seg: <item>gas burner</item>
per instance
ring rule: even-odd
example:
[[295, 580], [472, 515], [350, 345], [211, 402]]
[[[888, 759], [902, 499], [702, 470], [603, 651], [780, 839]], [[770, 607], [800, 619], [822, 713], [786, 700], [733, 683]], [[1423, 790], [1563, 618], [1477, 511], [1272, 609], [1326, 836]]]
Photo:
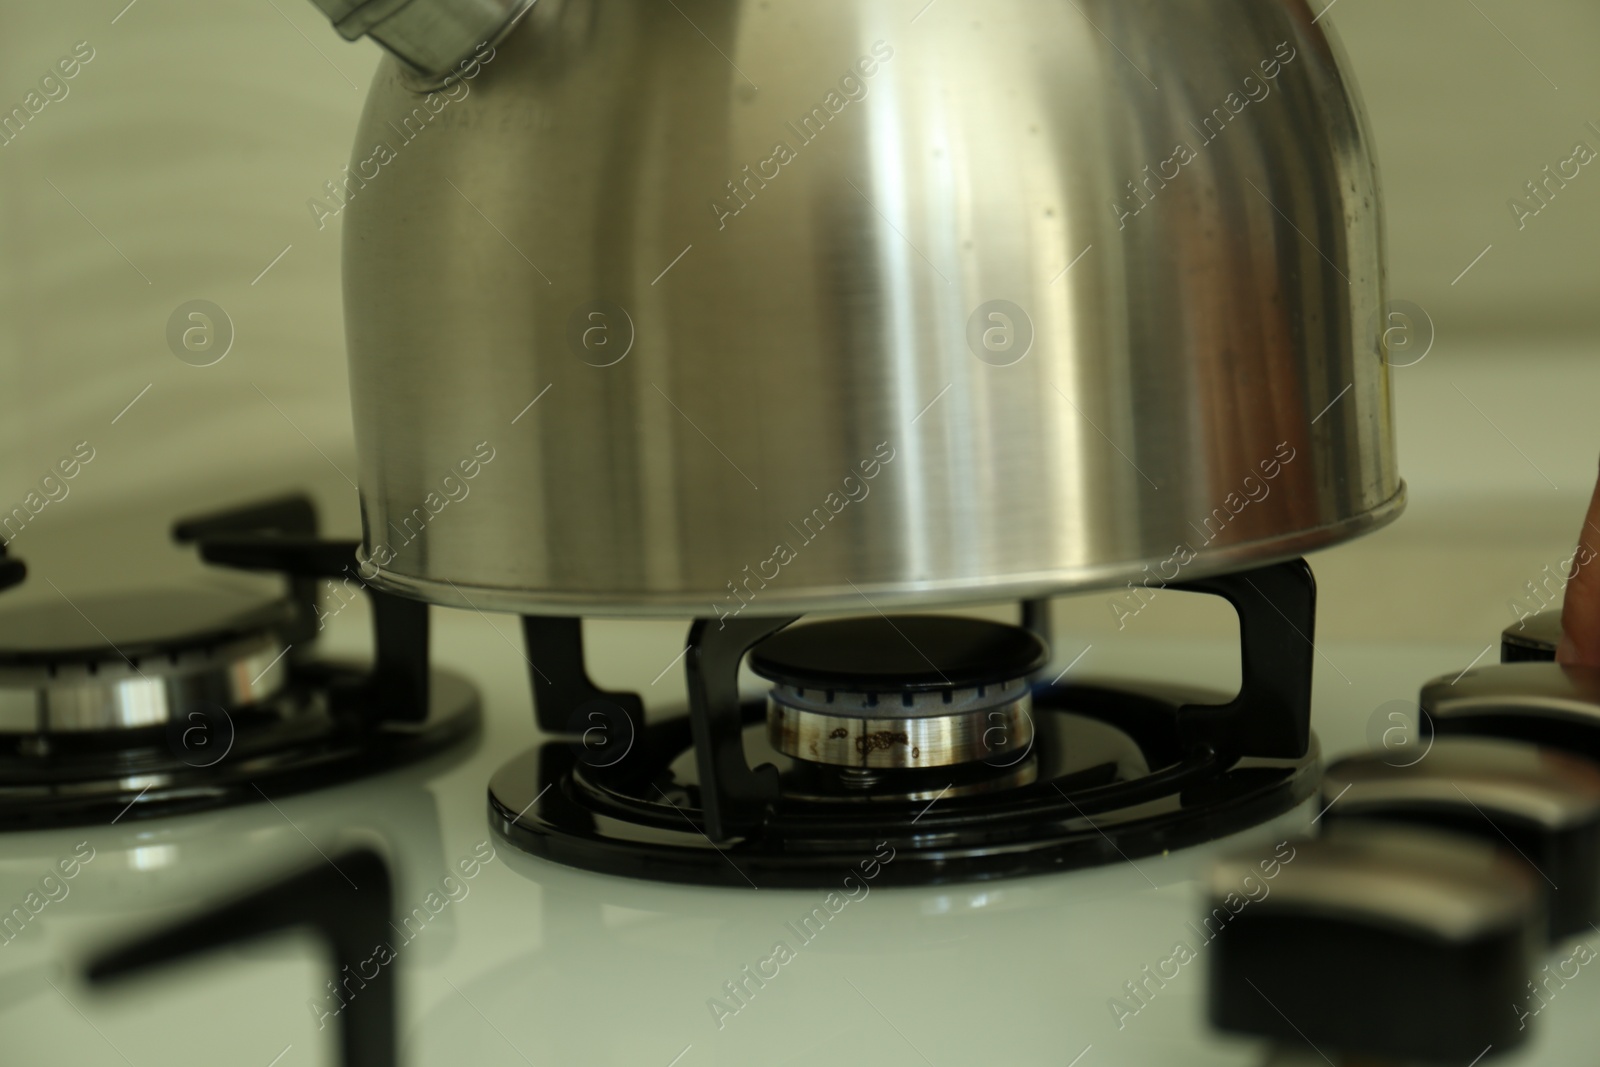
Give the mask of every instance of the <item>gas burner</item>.
[[282, 690], [286, 675], [283, 630], [293, 619], [292, 603], [284, 597], [253, 596], [224, 589], [195, 587], [88, 597], [0, 612], [0, 733], [36, 735], [45, 748], [54, 736], [163, 726], [215, 707], [250, 708]]
[[876, 780], [875, 770], [936, 768], [982, 761], [1010, 767], [1025, 758], [1033, 743], [1032, 694], [1026, 678], [1044, 666], [1049, 656], [1045, 643], [1026, 629], [973, 619], [917, 616], [898, 619], [877, 616], [789, 628], [764, 641], [751, 653], [750, 669], [775, 683], [766, 706], [770, 741], [775, 750], [799, 760], [852, 769], [860, 780]]
[[[580, 868], [666, 881], [760, 887], [824, 887], [865, 856], [893, 854], [881, 873], [887, 883], [910, 885], [995, 878], [1099, 865], [1200, 843], [1261, 823], [1306, 801], [1318, 786], [1318, 752], [1309, 724], [1315, 589], [1310, 569], [1300, 561], [1174, 586], [1226, 597], [1240, 614], [1244, 684], [1227, 703], [1143, 686], [1060, 686], [1031, 678], [1049, 658], [1041, 602], [1024, 605], [1028, 629], [972, 619], [914, 616], [833, 621], [792, 627], [789, 619], [700, 620], [691, 627], [686, 653], [690, 714], [646, 726], [637, 696], [598, 691], [585, 675], [577, 620], [526, 619], [526, 636], [543, 669], [533, 677], [539, 726], [557, 737], [502, 766], [489, 785], [490, 820], [503, 837], [530, 853]], [[752, 670], [775, 684], [764, 703], [739, 700], [736, 674], [748, 651]]]
[[285, 575], [288, 589], [277, 596], [200, 585], [85, 597], [0, 611], [0, 829], [42, 828], [203, 810], [331, 785], [429, 757], [475, 733], [479, 720], [478, 695], [467, 681], [449, 672], [428, 670], [427, 608], [370, 589], [376, 632], [374, 664], [366, 666], [310, 658], [317, 632], [316, 579], [342, 577], [360, 584], [354, 543], [317, 540], [311, 503], [295, 497], [181, 523], [174, 536], [197, 543], [208, 562]]

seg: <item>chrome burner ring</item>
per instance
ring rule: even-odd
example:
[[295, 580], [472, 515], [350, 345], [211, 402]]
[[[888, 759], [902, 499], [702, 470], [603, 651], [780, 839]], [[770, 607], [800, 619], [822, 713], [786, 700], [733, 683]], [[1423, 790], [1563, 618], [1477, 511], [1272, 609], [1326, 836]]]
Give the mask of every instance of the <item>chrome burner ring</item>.
[[1023, 678], [995, 685], [894, 694], [808, 689], [779, 684], [772, 689], [767, 704], [768, 737], [775, 749], [794, 758], [839, 767], [881, 769], [928, 769], [982, 761], [1003, 769], [1024, 759], [1034, 741], [1031, 689]]
[[287, 678], [285, 646], [275, 633], [265, 632], [217, 648], [194, 650], [166, 656], [36, 668], [0, 668], [0, 733], [49, 735], [76, 734], [157, 727], [184, 718], [192, 712], [211, 713], [216, 707], [242, 709], [271, 698], [283, 688]]

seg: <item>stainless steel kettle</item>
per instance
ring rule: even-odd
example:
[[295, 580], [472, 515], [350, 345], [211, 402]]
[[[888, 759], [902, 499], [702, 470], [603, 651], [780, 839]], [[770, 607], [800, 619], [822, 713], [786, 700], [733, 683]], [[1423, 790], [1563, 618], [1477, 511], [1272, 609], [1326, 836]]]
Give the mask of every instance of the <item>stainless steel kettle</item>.
[[[1383, 334], [1382, 219], [1369, 133], [1336, 46], [1304, 0], [547, 0], [372, 2], [342, 12], [347, 33], [366, 26], [392, 48], [372, 88], [347, 176], [324, 210], [344, 215], [345, 294], [368, 575], [388, 589], [446, 604], [556, 614], [764, 615], [1018, 596], [1130, 583], [1149, 586], [1288, 557], [1371, 530], [1402, 509]], [[435, 14], [454, 31], [420, 47], [376, 9]]]

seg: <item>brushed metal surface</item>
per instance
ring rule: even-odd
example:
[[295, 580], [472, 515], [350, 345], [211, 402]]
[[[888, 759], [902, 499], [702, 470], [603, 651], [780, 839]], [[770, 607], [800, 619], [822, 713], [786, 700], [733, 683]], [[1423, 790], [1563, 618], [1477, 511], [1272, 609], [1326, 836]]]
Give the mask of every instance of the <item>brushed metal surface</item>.
[[1359, 104], [1326, 31], [1303, 0], [938, 0], [820, 0], [802, 5], [751, 0], [541, 0], [468, 78], [431, 97], [413, 92], [396, 60], [380, 67], [357, 138], [344, 226], [346, 310], [368, 569], [387, 589], [459, 606], [583, 614], [762, 614], [1011, 596], [1190, 577], [1298, 554], [1381, 525], [1402, 507], [1380, 321], [1384, 292], [1381, 215], [1374, 164]]

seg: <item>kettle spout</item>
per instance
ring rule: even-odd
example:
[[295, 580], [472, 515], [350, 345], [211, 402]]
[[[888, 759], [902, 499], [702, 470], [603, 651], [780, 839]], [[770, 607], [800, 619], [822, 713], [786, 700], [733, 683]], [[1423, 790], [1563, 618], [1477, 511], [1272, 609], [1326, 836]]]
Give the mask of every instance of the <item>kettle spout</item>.
[[480, 45], [500, 39], [531, 9], [536, 0], [312, 0], [345, 39], [352, 41], [367, 35], [422, 76], [442, 79]]

